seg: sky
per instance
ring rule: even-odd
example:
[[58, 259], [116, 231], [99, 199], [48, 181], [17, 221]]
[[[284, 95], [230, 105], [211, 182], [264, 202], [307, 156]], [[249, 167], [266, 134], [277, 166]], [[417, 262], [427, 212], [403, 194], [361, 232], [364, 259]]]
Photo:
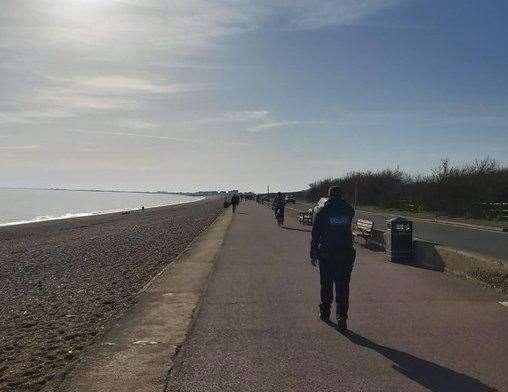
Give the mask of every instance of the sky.
[[505, 0], [27, 0], [0, 0], [0, 186], [186, 191], [232, 189], [264, 191], [269, 184], [271, 190], [298, 191], [317, 179], [340, 176], [352, 171], [399, 168], [410, 173], [427, 173], [445, 157], [456, 165], [489, 156], [506, 165], [508, 161], [508, 5]]

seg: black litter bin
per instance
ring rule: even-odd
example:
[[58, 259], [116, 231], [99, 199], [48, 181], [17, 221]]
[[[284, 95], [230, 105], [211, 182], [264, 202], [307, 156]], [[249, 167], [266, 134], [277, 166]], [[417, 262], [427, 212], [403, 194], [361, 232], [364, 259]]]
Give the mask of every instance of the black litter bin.
[[386, 252], [390, 261], [401, 262], [410, 261], [413, 256], [413, 225], [412, 221], [399, 217], [397, 217], [386, 221]]

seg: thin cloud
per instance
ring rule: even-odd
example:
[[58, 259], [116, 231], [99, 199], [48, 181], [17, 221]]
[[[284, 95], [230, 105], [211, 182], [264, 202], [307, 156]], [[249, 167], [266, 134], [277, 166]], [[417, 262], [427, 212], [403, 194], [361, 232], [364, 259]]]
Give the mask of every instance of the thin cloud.
[[242, 110], [240, 111], [225, 112], [217, 116], [193, 120], [182, 124], [192, 129], [202, 128], [208, 126], [225, 126], [230, 125], [237, 126], [249, 132], [254, 133], [304, 124], [321, 124], [325, 122], [321, 121], [303, 121], [287, 120], [283, 121], [274, 119], [269, 110]]
[[60, 110], [49, 109], [45, 111], [20, 111], [4, 112], [0, 112], [0, 124], [4, 123], [17, 124], [31, 124], [38, 123], [45, 120], [51, 120], [67, 118], [76, 116], [71, 112]]
[[298, 121], [276, 121], [274, 122], [270, 122], [261, 124], [248, 128], [247, 131], [255, 133], [278, 128], [282, 128], [290, 126], [302, 124]]
[[209, 140], [189, 139], [181, 138], [176, 138], [168, 136], [160, 135], [155, 135], [118, 131], [94, 131], [72, 130], [68, 130], [64, 131], [69, 133], [92, 134], [105, 135], [122, 137], [150, 139], [161, 140], [169, 142], [177, 143], [200, 144], [207, 144], [238, 145], [247, 145], [243, 142], [229, 141], [225, 142], [216, 140], [211, 141]]
[[71, 130], [65, 131], [71, 133], [90, 134], [94, 134], [115, 136], [126, 137], [132, 137], [152, 139], [163, 140], [182, 143], [193, 142], [191, 140], [175, 138], [167, 136], [159, 135], [153, 135], [136, 133], [119, 131], [93, 131]]
[[125, 128], [140, 130], [152, 129], [156, 127], [156, 124], [152, 123], [152, 122], [136, 119], [121, 119], [117, 122], [120, 127]]
[[174, 84], [169, 84], [161, 80], [157, 81], [146, 79], [136, 78], [119, 75], [109, 75], [111, 76], [89, 77], [80, 77], [68, 79], [53, 79], [56, 83], [65, 84], [67, 88], [73, 91], [79, 91], [86, 94], [110, 94], [114, 95], [135, 94], [174, 94], [198, 91], [211, 88], [210, 86], [191, 84], [178, 83]]
[[0, 151], [14, 151], [33, 150], [38, 150], [42, 149], [42, 146], [38, 145], [14, 145], [12, 146], [0, 146]]
[[39, 116], [31, 114], [38, 112], [14, 113], [4, 116], [4, 122], [30, 122], [34, 119], [41, 118], [48, 118], [59, 119], [97, 112], [120, 111], [133, 111], [140, 107], [145, 97], [152, 95], [165, 97], [194, 92], [212, 88], [210, 85], [198, 84], [186, 84], [182, 83], [170, 84], [161, 80], [155, 80], [136, 78], [119, 75], [109, 75], [111, 76], [90, 77], [60, 78], [48, 75], [44, 77], [48, 85], [37, 90], [36, 97], [28, 101], [26, 105], [46, 106], [60, 109], [43, 112], [39, 112]]
[[[39, 74], [39, 77], [47, 86], [38, 88], [20, 104], [28, 110], [0, 112], [0, 124], [32, 124], [44, 121], [54, 121], [98, 112], [119, 111], [132, 111], [138, 109], [143, 101], [144, 97], [153, 95], [165, 97], [211, 89], [212, 85], [178, 83], [170, 84], [160, 79], [156, 80], [137, 78], [120, 75], [115, 75], [96, 77], [86, 77], [64, 78]], [[29, 110], [33, 107], [48, 109]]]
[[267, 118], [270, 112], [266, 110], [246, 110], [244, 111], [229, 112], [224, 115], [224, 119], [230, 121], [236, 121], [240, 122], [249, 121], [254, 121], [263, 119]]
[[257, 125], [252, 126], [246, 129], [248, 132], [255, 133], [277, 129], [281, 128], [285, 128], [293, 126], [310, 125], [322, 125], [327, 123], [326, 121], [318, 120], [308, 120], [306, 121], [273, 121], [263, 122]]
[[264, 120], [270, 115], [270, 112], [266, 110], [242, 110], [240, 111], [233, 111], [225, 112], [215, 116], [192, 120], [191, 123], [194, 125], [220, 124], [237, 123], [243, 123], [256, 122]]
[[322, 0], [318, 1], [304, 0], [284, 0], [282, 14], [286, 16], [287, 24], [290, 28], [302, 30], [312, 30], [330, 26], [346, 25], [354, 23], [369, 16], [382, 9], [394, 6], [404, 0]]

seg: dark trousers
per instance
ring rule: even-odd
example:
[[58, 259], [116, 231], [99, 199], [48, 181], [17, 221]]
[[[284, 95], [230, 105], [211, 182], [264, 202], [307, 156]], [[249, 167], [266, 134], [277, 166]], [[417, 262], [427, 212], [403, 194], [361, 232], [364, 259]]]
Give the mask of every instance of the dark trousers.
[[237, 206], [237, 204], [233, 203], [232, 206], [233, 212], [236, 212]]
[[343, 264], [337, 261], [340, 260], [320, 260], [319, 265], [321, 289], [321, 300], [320, 309], [322, 313], [329, 316], [332, 302], [334, 298], [333, 289], [335, 284], [335, 298], [337, 309], [337, 316], [344, 319], [347, 319], [349, 304], [349, 285], [353, 262]]

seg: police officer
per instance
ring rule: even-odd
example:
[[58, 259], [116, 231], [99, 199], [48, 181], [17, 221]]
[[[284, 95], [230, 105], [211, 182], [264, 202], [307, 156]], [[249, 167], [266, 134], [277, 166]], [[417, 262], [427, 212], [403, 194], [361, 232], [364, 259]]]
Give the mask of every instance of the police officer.
[[342, 193], [340, 187], [332, 186], [329, 190], [329, 198], [322, 209], [316, 214], [313, 226], [310, 258], [314, 267], [319, 261], [321, 292], [320, 317], [323, 321], [329, 322], [331, 306], [333, 299], [333, 288], [335, 284], [335, 297], [337, 309], [337, 326], [340, 331], [345, 331], [347, 327], [347, 322], [349, 302], [349, 282], [356, 254], [353, 244], [351, 227], [354, 214], [354, 210], [349, 203], [342, 199]]

